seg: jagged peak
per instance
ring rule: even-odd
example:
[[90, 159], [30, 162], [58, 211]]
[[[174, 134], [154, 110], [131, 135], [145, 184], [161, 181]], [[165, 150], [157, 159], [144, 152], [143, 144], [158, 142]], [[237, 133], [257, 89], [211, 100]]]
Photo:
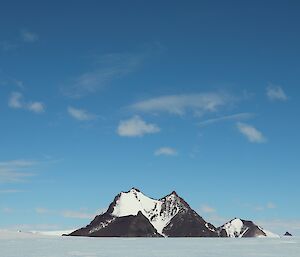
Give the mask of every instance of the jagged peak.
[[134, 187], [132, 187], [130, 191], [133, 192], [141, 192], [138, 188]]
[[134, 192], [142, 193], [138, 188], [134, 187], [133, 186], [130, 190], [126, 191], [122, 191], [121, 193], [136, 193]]
[[235, 226], [242, 226], [247, 225], [245, 226], [254, 225], [256, 226], [256, 225], [253, 221], [249, 220], [247, 220], [243, 219], [236, 217], [232, 219], [222, 225], [221, 227], [227, 226], [227, 227], [232, 225]]
[[191, 208], [187, 202], [181, 197], [178, 195], [176, 191], [172, 191], [171, 193], [160, 199], [159, 200], [159, 201], [163, 201], [163, 202], [167, 201], [171, 201], [174, 202], [172, 201], [179, 203], [183, 206], [185, 206], [183, 207], [189, 209]]
[[170, 195], [173, 195], [179, 197], [179, 196], [176, 191], [173, 190]]
[[251, 223], [255, 223], [253, 221], [240, 218], [236, 217], [234, 218], [224, 224], [235, 222], [239, 221], [237, 222], [241, 222], [246, 223], [244, 222], [248, 223], [250, 222]]
[[228, 222], [238, 221], [242, 221], [243, 223], [243, 219], [235, 217], [235, 218], [232, 219]]
[[158, 200], [163, 200], [171, 197], [180, 198], [181, 199], [177, 193], [176, 191], [172, 191], [172, 192], [168, 194], [160, 199]]

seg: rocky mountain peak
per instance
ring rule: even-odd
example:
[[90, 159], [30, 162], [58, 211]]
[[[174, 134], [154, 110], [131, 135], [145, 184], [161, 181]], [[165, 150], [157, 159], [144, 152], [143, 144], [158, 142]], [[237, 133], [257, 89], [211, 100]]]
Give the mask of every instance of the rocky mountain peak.
[[162, 198], [158, 200], [149, 197], [145, 195], [138, 189], [134, 187], [127, 191], [123, 191], [116, 196], [106, 212], [96, 216], [92, 222], [88, 225], [71, 233], [72, 236], [94, 236], [117, 237], [122, 236], [126, 237], [130, 236], [134, 237], [138, 236], [151, 237], [219, 237], [252, 237], [273, 236], [273, 234], [252, 223], [254, 222], [235, 218], [217, 229], [212, 224], [208, 223], [189, 206], [187, 202], [174, 191]]
[[239, 218], [234, 218], [217, 229], [218, 232], [221, 237], [239, 237], [237, 238], [246, 237], [278, 237], [278, 235], [272, 233], [260, 227], [253, 222], [248, 220], [244, 220]]

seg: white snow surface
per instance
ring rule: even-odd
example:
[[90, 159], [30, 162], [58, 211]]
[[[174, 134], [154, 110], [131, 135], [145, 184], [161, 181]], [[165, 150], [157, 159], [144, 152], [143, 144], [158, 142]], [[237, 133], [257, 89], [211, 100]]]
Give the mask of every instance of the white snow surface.
[[117, 217], [121, 217], [131, 215], [136, 215], [140, 210], [144, 216], [147, 217], [150, 222], [155, 228], [157, 232], [163, 235], [163, 229], [168, 225], [171, 220], [178, 212], [181, 208], [186, 208], [182, 203], [179, 197], [174, 193], [169, 195], [165, 198], [158, 200], [153, 199], [146, 196], [140, 191], [133, 188], [128, 192], [122, 192], [114, 207], [112, 214]]
[[[63, 235], [64, 234], [68, 234], [74, 231], [74, 229], [70, 230], [66, 230], [50, 231], [16, 231], [10, 230], [0, 229], [0, 240], [3, 239], [20, 239], [37, 238], [41, 238], [45, 237], [46, 238], [50, 236], [51, 237], [59, 237]], [[2, 257], [1, 254], [0, 255]]]
[[300, 237], [268, 238], [263, 239], [249, 238], [234, 239], [228, 238], [125, 238], [92, 238], [43, 236], [23, 233], [0, 231], [0, 256], [3, 257], [200, 257], [296, 257], [300, 256]]
[[[22, 239], [27, 238], [25, 239], [32, 238], [42, 237], [42, 235], [38, 235], [34, 233], [30, 232], [23, 232], [7, 230], [0, 229], [0, 240], [7, 239], [5, 240], [12, 239]], [[2, 257], [1, 254], [0, 256]]]

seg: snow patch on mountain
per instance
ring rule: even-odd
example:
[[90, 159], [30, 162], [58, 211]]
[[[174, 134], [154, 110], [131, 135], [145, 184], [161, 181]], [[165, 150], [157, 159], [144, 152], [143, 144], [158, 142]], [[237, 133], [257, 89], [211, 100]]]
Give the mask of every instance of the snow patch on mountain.
[[148, 213], [156, 209], [156, 205], [161, 203], [158, 201], [150, 198], [146, 196], [142, 193], [136, 189], [132, 188], [129, 192], [121, 192], [121, 193], [114, 207], [112, 214], [113, 215], [117, 217], [129, 216], [130, 215], [136, 215], [140, 210], [144, 215], [144, 213]]
[[100, 222], [100, 223], [97, 227], [93, 227], [91, 230], [90, 229], [88, 233], [91, 234], [102, 229], [106, 227], [111, 223], [115, 221], [115, 217], [114, 217], [110, 219], [109, 219], [104, 222]]
[[122, 192], [117, 200], [115, 205], [113, 209], [112, 215], [116, 217], [121, 217], [131, 215], [136, 215], [140, 210], [144, 216], [150, 221], [150, 223], [154, 226], [158, 233], [163, 234], [163, 229], [168, 225], [171, 220], [180, 210], [183, 211], [187, 209], [184, 204], [174, 191], [169, 195], [159, 200], [152, 199], [146, 196], [137, 189], [134, 188], [127, 192]]
[[227, 223], [223, 226], [223, 230], [224, 228], [226, 232], [228, 236], [229, 237], [242, 237], [244, 231], [242, 232], [244, 226], [243, 222], [239, 219], [235, 219]]

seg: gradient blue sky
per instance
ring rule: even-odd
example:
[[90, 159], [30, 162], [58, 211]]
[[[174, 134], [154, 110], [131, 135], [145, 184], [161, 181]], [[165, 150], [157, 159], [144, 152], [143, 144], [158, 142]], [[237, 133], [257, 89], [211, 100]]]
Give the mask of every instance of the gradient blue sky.
[[1, 1], [0, 15], [0, 228], [8, 228], [46, 230], [72, 228], [87, 224], [95, 214], [105, 209], [117, 193], [135, 186], [151, 197], [159, 198], [175, 190], [206, 219], [218, 225], [234, 217], [254, 220], [270, 230], [281, 233], [287, 230], [300, 234], [299, 174], [300, 132], [299, 114], [300, 106], [300, 30], [300, 1], [201, 1], [72, 1], [5, 1]]

